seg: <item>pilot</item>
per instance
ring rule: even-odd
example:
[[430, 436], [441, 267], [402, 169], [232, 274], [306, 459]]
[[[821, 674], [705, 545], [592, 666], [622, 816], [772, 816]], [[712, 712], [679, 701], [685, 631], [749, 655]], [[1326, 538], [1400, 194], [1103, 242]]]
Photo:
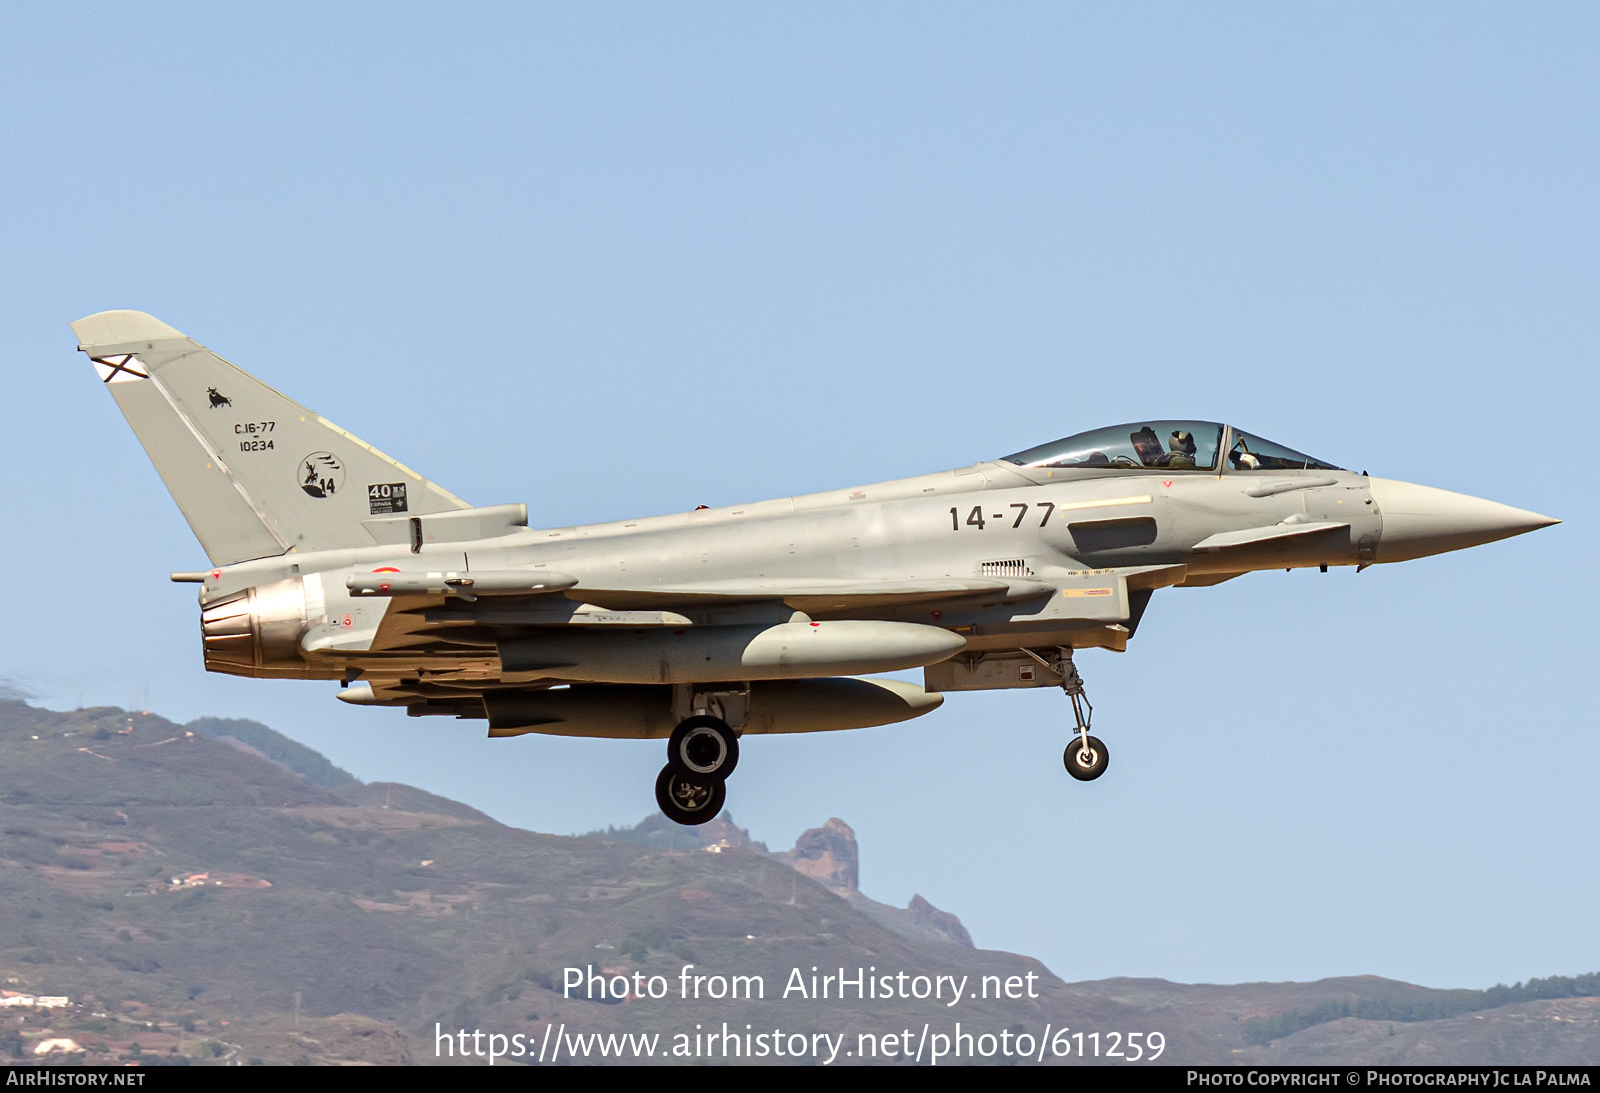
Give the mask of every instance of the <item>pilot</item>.
[[1160, 460], [1161, 465], [1174, 469], [1197, 469], [1195, 455], [1197, 448], [1192, 434], [1186, 430], [1176, 430], [1171, 433], [1168, 443], [1169, 452]]

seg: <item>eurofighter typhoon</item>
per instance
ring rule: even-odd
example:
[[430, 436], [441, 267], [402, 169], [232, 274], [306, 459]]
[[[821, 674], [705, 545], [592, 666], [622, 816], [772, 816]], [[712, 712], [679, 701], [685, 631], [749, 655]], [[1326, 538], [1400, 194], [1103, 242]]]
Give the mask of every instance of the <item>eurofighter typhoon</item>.
[[[534, 733], [667, 741], [667, 761], [655, 784], [660, 809], [679, 824], [701, 824], [720, 813], [743, 735], [849, 729], [904, 721], [936, 710], [945, 692], [1059, 686], [1075, 717], [1063, 761], [1072, 778], [1092, 781], [1108, 769], [1073, 654], [1087, 648], [1124, 650], [1157, 589], [1211, 586], [1255, 570], [1392, 563], [1502, 539], [1559, 522], [1535, 513], [1452, 492], [1350, 472], [1224, 423], [1155, 419], [1093, 430], [968, 467], [830, 492], [597, 525], [531, 528], [525, 504], [474, 507], [266, 385], [161, 321], [138, 311], [102, 311], [71, 326], [205, 550], [212, 568], [171, 576], [198, 585], [205, 668], [238, 676], [339, 681], [345, 702], [484, 721], [492, 738]], [[868, 674], [922, 668], [923, 686]]]

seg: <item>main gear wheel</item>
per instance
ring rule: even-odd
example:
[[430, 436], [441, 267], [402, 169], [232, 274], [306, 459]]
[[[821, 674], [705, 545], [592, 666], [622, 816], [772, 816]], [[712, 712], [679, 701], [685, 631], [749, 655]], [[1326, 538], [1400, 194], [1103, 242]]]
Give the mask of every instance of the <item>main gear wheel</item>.
[[702, 714], [689, 717], [678, 724], [671, 735], [668, 746], [668, 765], [686, 776], [703, 780], [725, 780], [736, 768], [739, 756], [739, 742], [737, 736], [724, 720], [710, 715]]
[[658, 806], [667, 817], [680, 825], [695, 826], [708, 822], [720, 814], [726, 799], [726, 786], [720, 779], [706, 779], [680, 773], [670, 764], [663, 768], [658, 776], [655, 789]]

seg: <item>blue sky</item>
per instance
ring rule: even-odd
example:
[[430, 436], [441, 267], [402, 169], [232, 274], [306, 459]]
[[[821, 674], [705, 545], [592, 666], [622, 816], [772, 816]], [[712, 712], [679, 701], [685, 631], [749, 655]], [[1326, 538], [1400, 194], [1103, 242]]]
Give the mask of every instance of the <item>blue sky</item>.
[[1069, 980], [1124, 974], [1222, 982], [1375, 973], [1446, 987], [1599, 969], [1595, 714], [1584, 681], [1594, 645], [1597, 209], [1600, 13], [1591, 5], [956, 5], [10, 6], [0, 13], [0, 315], [12, 340], [0, 424], [8, 609], [0, 618], [0, 671], [49, 705], [146, 703], [169, 717], [253, 716], [320, 749], [362, 778], [404, 780], [469, 801], [508, 822], [560, 833], [637, 820], [650, 809], [658, 745], [481, 736], [481, 725], [343, 707], [328, 684], [241, 681], [202, 672], [193, 591], [164, 579], [204, 557], [70, 335], [68, 321], [108, 307], [150, 311], [476, 504], [527, 501], [535, 524], [561, 525], [804, 492], [960, 465], [1110, 422], [1145, 417], [1220, 418], [1350, 468], [1463, 491], [1562, 517], [1561, 527], [1454, 555], [1354, 573], [1260, 574], [1212, 589], [1161, 592], [1129, 652], [1081, 658], [1113, 762], [1105, 780], [1079, 786], [1060, 769], [1067, 705], [1051, 692], [958, 695], [923, 721], [857, 733], [751, 741], [729, 792], [734, 817], [775, 846], [837, 814], [859, 831], [864, 890], [902, 905], [914, 891], [961, 915], [980, 944], [1036, 954]]

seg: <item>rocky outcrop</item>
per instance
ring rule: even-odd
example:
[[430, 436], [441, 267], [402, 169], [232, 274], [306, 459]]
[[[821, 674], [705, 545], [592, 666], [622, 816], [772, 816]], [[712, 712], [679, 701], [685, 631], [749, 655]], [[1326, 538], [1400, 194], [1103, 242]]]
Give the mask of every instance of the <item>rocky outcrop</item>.
[[793, 850], [777, 855], [798, 872], [841, 894], [859, 891], [859, 853], [855, 834], [848, 824], [837, 818], [831, 818], [820, 828], [809, 829], [801, 834]]
[[970, 934], [955, 914], [941, 910], [919, 895], [914, 895], [907, 908], [907, 914], [912, 923], [932, 939], [942, 939], [968, 947], [974, 947]]
[[[859, 891], [859, 848], [854, 830], [837, 816], [819, 827], [802, 832], [793, 849], [770, 856], [845, 899], [851, 906], [880, 925], [909, 940], [951, 944], [975, 948], [969, 933], [956, 915], [939, 909], [918, 894], [906, 908], [898, 908], [873, 900]], [[682, 827], [658, 813], [629, 829], [610, 828], [589, 834], [603, 839], [641, 843], [669, 851], [719, 851], [737, 848], [770, 854], [765, 845], [752, 839], [748, 830], [737, 826], [731, 814], [725, 811], [718, 818], [696, 827]]]
[[859, 891], [859, 848], [853, 829], [841, 819], [831, 818], [820, 828], [809, 829], [801, 834], [793, 849], [775, 856], [799, 872], [841, 896], [853, 907], [896, 934], [912, 940], [948, 943], [974, 948], [971, 936], [956, 915], [940, 910], [921, 896], [915, 895], [907, 908], [897, 908], [872, 899]]

